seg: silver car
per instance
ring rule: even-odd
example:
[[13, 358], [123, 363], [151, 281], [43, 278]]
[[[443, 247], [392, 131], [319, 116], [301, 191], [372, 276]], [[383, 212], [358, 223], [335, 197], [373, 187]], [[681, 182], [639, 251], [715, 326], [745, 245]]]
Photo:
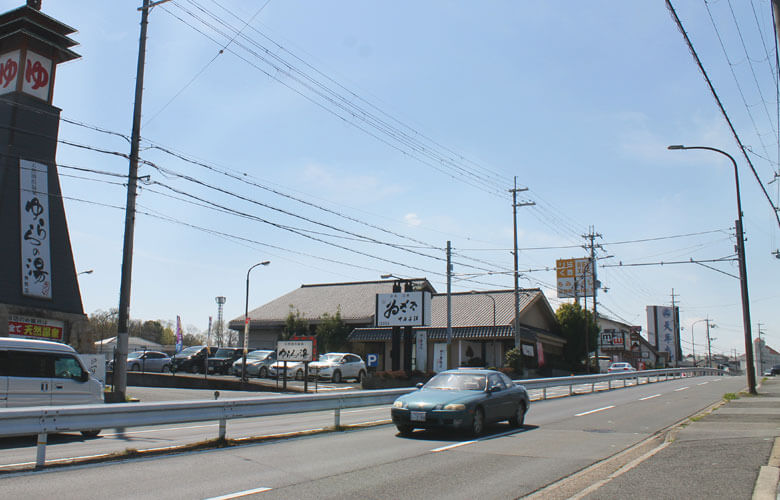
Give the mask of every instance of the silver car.
[[158, 372], [170, 372], [171, 359], [166, 353], [155, 351], [136, 351], [128, 354], [127, 359], [127, 371]]
[[[272, 350], [256, 350], [247, 353], [247, 369], [246, 367], [247, 376], [251, 376], [265, 378], [269, 376], [269, 368], [276, 360], [276, 352]], [[234, 376], [241, 377], [243, 374], [243, 358], [239, 358], [232, 364], [232, 372]]]
[[366, 367], [364, 362], [361, 357], [355, 354], [347, 353], [329, 353], [321, 355], [318, 361], [310, 363], [309, 367], [309, 371], [312, 376], [328, 379], [335, 383], [339, 383], [343, 380], [353, 378], [360, 383], [366, 374]]

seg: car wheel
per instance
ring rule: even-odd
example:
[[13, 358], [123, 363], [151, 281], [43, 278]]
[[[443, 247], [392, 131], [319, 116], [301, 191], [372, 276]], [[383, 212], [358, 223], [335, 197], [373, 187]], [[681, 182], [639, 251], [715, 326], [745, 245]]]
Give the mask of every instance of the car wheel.
[[396, 426], [400, 434], [406, 436], [410, 435], [414, 431], [414, 427], [410, 425], [402, 424], [396, 424]]
[[258, 376], [261, 378], [266, 378], [268, 375], [267, 368], [263, 366], [259, 369]]
[[471, 431], [474, 436], [480, 436], [484, 431], [484, 411], [479, 407], [475, 409], [473, 418], [472, 422]]
[[172, 372], [171, 371], [171, 366], [167, 364], [163, 366], [161, 371], [164, 373]]
[[342, 380], [341, 372], [339, 370], [335, 370], [333, 373], [332, 378], [332, 382], [335, 383], [340, 383]]
[[133, 363], [130, 369], [132, 371], [139, 371], [140, 369], [140, 365], [136, 363]]
[[517, 407], [515, 414], [508, 420], [510, 425], [515, 428], [523, 427], [524, 421], [525, 414], [527, 410], [524, 402], [520, 402]]
[[82, 436], [86, 438], [96, 438], [99, 434], [102, 431], [99, 429], [97, 430], [87, 430], [81, 431]]
[[361, 370], [358, 375], [357, 379], [357, 383], [362, 383], [366, 375], [365, 371]]
[[298, 369], [296, 372], [295, 376], [295, 380], [300, 381], [302, 381], [304, 378], [304, 373], [302, 369]]

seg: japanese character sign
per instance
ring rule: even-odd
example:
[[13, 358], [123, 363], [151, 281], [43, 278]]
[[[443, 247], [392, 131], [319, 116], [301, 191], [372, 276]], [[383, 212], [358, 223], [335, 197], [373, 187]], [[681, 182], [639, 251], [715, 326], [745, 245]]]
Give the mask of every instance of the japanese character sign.
[[591, 297], [593, 294], [593, 272], [590, 265], [590, 259], [584, 258], [579, 259], [560, 259], [556, 261], [557, 295], [560, 298]]
[[20, 160], [20, 205], [22, 273], [22, 293], [27, 296], [49, 299], [52, 298], [51, 254], [50, 249], [50, 226], [48, 192], [48, 169], [46, 165], [26, 160]]
[[277, 361], [296, 361], [309, 362], [313, 360], [313, 344], [311, 340], [297, 340], [293, 341], [281, 341], [277, 342]]
[[23, 74], [22, 91], [43, 100], [48, 101], [51, 82], [51, 73], [52, 61], [49, 59], [28, 50], [26, 53], [26, 60]]
[[20, 50], [14, 50], [0, 55], [0, 95], [7, 93], [12, 92], [17, 90], [17, 84], [19, 68]]
[[426, 292], [397, 292], [399, 293], [381, 294], [377, 294], [376, 321], [377, 326], [422, 326], [430, 324], [430, 293]]

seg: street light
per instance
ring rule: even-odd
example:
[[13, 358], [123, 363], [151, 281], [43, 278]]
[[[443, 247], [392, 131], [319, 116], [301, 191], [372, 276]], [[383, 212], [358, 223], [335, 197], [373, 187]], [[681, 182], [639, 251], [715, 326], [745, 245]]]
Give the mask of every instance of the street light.
[[698, 146], [670, 145], [668, 150], [684, 150], [695, 149], [712, 151], [723, 155], [729, 158], [733, 165], [735, 175], [736, 197], [738, 213], [738, 218], [735, 222], [736, 226], [737, 247], [739, 266], [739, 276], [741, 292], [743, 316], [743, 325], [745, 341], [748, 389], [751, 394], [757, 394], [756, 390], [755, 369], [753, 362], [753, 352], [748, 293], [746, 261], [745, 254], [741, 201], [737, 163], [733, 157], [724, 151], [712, 147]]
[[242, 364], [243, 362], [242, 371], [242, 383], [246, 383], [247, 379], [246, 370], [246, 360], [248, 348], [249, 319], [248, 312], [250, 273], [256, 266], [266, 266], [270, 264], [270, 261], [262, 261], [250, 267], [247, 272], [246, 283], [245, 319]]

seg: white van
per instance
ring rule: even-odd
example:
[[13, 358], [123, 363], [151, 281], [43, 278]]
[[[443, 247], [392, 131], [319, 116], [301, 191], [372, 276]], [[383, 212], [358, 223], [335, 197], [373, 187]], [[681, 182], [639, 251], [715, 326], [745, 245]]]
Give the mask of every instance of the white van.
[[[1, 337], [0, 342], [0, 407], [53, 406], [79, 404], [95, 404], [104, 402], [103, 384], [92, 377], [80, 360], [75, 350], [68, 345], [47, 341]], [[86, 436], [96, 436], [100, 431], [85, 431]]]

